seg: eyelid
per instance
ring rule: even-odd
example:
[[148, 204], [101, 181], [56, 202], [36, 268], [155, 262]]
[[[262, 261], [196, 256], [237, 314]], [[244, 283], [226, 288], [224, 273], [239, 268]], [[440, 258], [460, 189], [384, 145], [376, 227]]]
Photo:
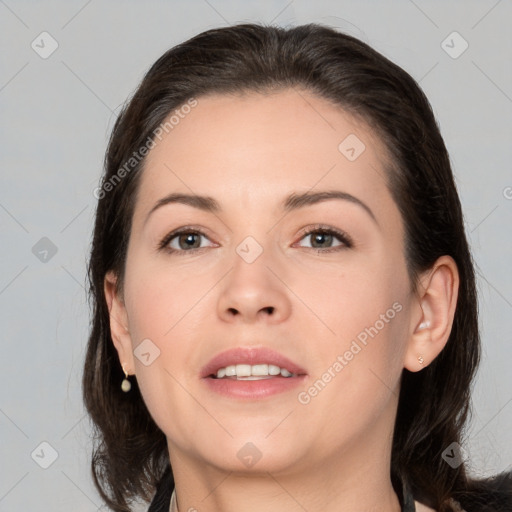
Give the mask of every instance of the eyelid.
[[[342, 242], [347, 249], [353, 247], [354, 243], [351, 237], [347, 233], [342, 230], [328, 225], [320, 224], [314, 225], [303, 228], [300, 232], [300, 236], [299, 240], [301, 240], [308, 235], [314, 233], [318, 232], [322, 232], [332, 234]], [[326, 250], [322, 249], [315, 249], [318, 251], [325, 252], [329, 252], [329, 250], [337, 250], [333, 247]]]
[[187, 226], [182, 226], [173, 230], [164, 236], [164, 237], [158, 244], [158, 250], [162, 250], [167, 251], [171, 253], [179, 253], [183, 254], [189, 252], [196, 252], [200, 250], [205, 249], [205, 247], [195, 248], [188, 250], [179, 250], [170, 248], [169, 244], [173, 239], [182, 234], [196, 234], [204, 237], [211, 241], [208, 235], [204, 231], [204, 229], [197, 226], [191, 225], [185, 225]]
[[[319, 252], [333, 252], [345, 248], [350, 248], [354, 246], [352, 239], [347, 233], [340, 229], [328, 225], [320, 224], [305, 227], [301, 229], [299, 233], [299, 241], [313, 233], [321, 232], [334, 235], [343, 245], [323, 249], [311, 248]], [[193, 225], [186, 225], [175, 229], [169, 233], [158, 243], [158, 250], [164, 250], [170, 253], [178, 254], [194, 253], [207, 248], [205, 247], [200, 247], [187, 250], [182, 250], [170, 248], [169, 244], [173, 239], [182, 234], [195, 234], [206, 238], [211, 241], [209, 237], [204, 231], [204, 229]], [[215, 246], [219, 246], [213, 242]]]

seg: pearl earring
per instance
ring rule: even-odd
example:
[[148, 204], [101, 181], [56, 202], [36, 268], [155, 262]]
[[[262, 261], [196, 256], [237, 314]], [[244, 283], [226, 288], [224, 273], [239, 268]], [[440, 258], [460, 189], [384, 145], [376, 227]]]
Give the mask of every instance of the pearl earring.
[[122, 368], [125, 375], [125, 379], [123, 379], [121, 386], [122, 391], [125, 392], [129, 392], [131, 389], [131, 384], [129, 380], [128, 379], [128, 375], [124, 367], [124, 365], [122, 365]]

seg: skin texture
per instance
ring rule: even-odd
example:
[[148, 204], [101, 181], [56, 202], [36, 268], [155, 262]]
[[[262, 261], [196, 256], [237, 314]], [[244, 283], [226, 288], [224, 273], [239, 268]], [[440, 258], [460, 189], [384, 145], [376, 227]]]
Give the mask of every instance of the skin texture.
[[[416, 292], [408, 277], [404, 252], [404, 224], [384, 180], [386, 149], [366, 124], [306, 91], [284, 90], [270, 94], [212, 95], [198, 98], [198, 105], [152, 149], [146, 161], [135, 209], [127, 257], [123, 298], [116, 293], [116, 276], [109, 272], [105, 280], [105, 291], [111, 314], [111, 334], [122, 365], [135, 376], [152, 417], [167, 437], [180, 512], [193, 507], [200, 511], [267, 510], [310, 511], [359, 510], [399, 511], [400, 507], [389, 478], [391, 442], [402, 368], [420, 372], [440, 353], [449, 336], [457, 297], [458, 273], [452, 258], [442, 257], [430, 271], [421, 276]], [[308, 376], [299, 388], [259, 400], [231, 399], [211, 392], [198, 376], [201, 368], [216, 354], [237, 346], [265, 346], [274, 349], [306, 369]], [[331, 370], [331, 380], [305, 404], [298, 401], [298, 394], [309, 389], [349, 348], [359, 334], [382, 318], [394, 305], [400, 309], [360, 350], [340, 371]], [[328, 200], [285, 213], [280, 204], [290, 194], [327, 190], [343, 191], [356, 197], [372, 210], [375, 220], [360, 206], [347, 200]], [[219, 213], [206, 212], [185, 204], [168, 204], [147, 215], [158, 200], [172, 192], [192, 193], [213, 197], [221, 206]], [[181, 253], [158, 251], [158, 245], [171, 230], [190, 225], [206, 235], [197, 239], [202, 248], [188, 253], [175, 237], [170, 245]], [[304, 228], [314, 228], [319, 224], [346, 232], [354, 242], [350, 248], [335, 238], [314, 249], [315, 235], [303, 235]], [[356, 134], [366, 149], [352, 162], [337, 147], [349, 134]], [[248, 235], [264, 250], [254, 262], [248, 264], [235, 250]], [[148, 367], [134, 356], [134, 349], [147, 338], [161, 353]], [[249, 468], [236, 454], [250, 441], [260, 453], [262, 458]]]

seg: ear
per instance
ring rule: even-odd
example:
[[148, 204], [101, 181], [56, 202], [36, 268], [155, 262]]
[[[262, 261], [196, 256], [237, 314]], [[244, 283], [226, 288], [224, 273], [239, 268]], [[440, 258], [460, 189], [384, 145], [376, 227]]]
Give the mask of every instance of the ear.
[[416, 313], [411, 315], [411, 324], [410, 328], [411, 334], [405, 356], [404, 367], [412, 372], [419, 371], [429, 365], [439, 354], [445, 346], [451, 332], [457, 302], [459, 283], [459, 276], [456, 262], [449, 256], [442, 256], [436, 262], [432, 268], [422, 276], [418, 288], [416, 305], [414, 306]]
[[134, 374], [135, 366], [133, 356], [132, 340], [129, 332], [128, 321], [128, 317], [124, 301], [118, 292], [117, 285], [117, 277], [112, 270], [106, 273], [104, 281], [104, 291], [110, 318], [110, 327], [112, 339], [119, 356], [120, 363], [129, 375]]

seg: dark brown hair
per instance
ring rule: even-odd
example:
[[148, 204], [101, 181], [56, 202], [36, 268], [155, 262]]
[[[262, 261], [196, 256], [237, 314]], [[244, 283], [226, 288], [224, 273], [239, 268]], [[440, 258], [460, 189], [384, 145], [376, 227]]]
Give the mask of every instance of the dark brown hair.
[[287, 88], [305, 89], [362, 119], [376, 132], [389, 152], [386, 164], [387, 184], [404, 220], [406, 261], [413, 288], [420, 273], [430, 268], [441, 255], [453, 256], [460, 274], [459, 296], [452, 330], [446, 347], [428, 367], [417, 373], [403, 372], [392, 450], [391, 478], [408, 480], [416, 499], [441, 512], [455, 510], [455, 499], [468, 511], [512, 509], [510, 479], [475, 481], [469, 480], [464, 463], [454, 469], [442, 459], [442, 452], [453, 443], [462, 443], [470, 402], [470, 389], [480, 354], [474, 269], [464, 230], [463, 217], [447, 151], [427, 98], [409, 74], [363, 42], [327, 27], [311, 24], [288, 29], [251, 23], [206, 31], [166, 52], [154, 63], [116, 121], [107, 150], [88, 269], [93, 316], [83, 375], [83, 399], [95, 427], [96, 443], [92, 460], [93, 479], [101, 495], [114, 511], [128, 511], [132, 499], [149, 500], [169, 460], [166, 439], [149, 414], [134, 378], [132, 391], [125, 395], [120, 388], [123, 375], [110, 333], [109, 316], [103, 288], [106, 271], [113, 270], [118, 277], [119, 291], [122, 295], [125, 264], [133, 211], [144, 160], [136, 161], [114, 186], [106, 187], [139, 149], [154, 138], [155, 130], [176, 109], [191, 99], [210, 93], [265, 92]]

